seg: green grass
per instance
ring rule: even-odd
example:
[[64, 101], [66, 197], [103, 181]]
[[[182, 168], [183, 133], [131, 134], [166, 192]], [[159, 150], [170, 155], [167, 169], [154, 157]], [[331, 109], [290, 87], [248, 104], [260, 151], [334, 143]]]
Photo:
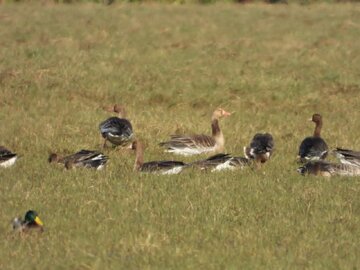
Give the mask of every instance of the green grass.
[[[313, 132], [313, 124], [307, 121], [315, 111], [324, 116], [323, 136], [332, 148], [338, 146], [360, 149], [360, 45], [360, 5], [351, 4], [298, 6], [242, 5], [218, 4], [207, 6], [142, 4], [105, 6], [93, 4], [64, 5], [0, 4], [0, 143], [23, 156], [14, 167], [0, 170], [0, 236], [2, 240], [0, 252], [0, 269], [172, 269], [360, 269], [360, 201], [360, 178], [336, 177], [330, 179], [298, 176], [295, 159], [300, 141]], [[97, 125], [110, 115], [100, 108], [116, 103], [125, 104], [137, 136], [147, 144], [145, 160], [174, 159], [156, 145], [175, 132], [210, 133], [210, 114], [218, 105], [235, 114], [220, 123], [226, 139], [226, 151], [238, 155], [256, 132], [267, 131], [272, 133], [276, 141], [276, 152], [272, 160], [260, 171], [247, 170], [209, 174], [191, 170], [177, 176], [140, 175], [132, 171], [134, 156], [130, 151], [105, 150], [111, 159], [105, 171], [80, 170], [68, 171], [46, 163], [49, 151], [74, 152], [82, 148], [99, 149], [102, 142]], [[14, 216], [23, 214], [29, 209], [36, 209], [47, 227], [45, 233], [22, 236], [12, 233], [10, 222]], [[190, 161], [200, 157], [184, 159]]]

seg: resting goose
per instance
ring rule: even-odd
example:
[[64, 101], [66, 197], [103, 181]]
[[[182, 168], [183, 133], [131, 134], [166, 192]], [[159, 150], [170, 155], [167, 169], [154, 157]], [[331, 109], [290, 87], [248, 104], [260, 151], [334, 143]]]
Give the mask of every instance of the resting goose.
[[102, 154], [101, 152], [89, 150], [82, 150], [74, 154], [65, 157], [61, 157], [54, 153], [50, 154], [48, 161], [51, 163], [60, 163], [64, 164], [66, 169], [70, 169], [76, 167], [95, 168], [99, 170], [103, 169], [106, 163], [107, 163], [108, 157]]
[[211, 172], [225, 170], [233, 170], [239, 168], [243, 168], [249, 164], [249, 160], [247, 158], [241, 157], [233, 157], [228, 154], [216, 154], [206, 159], [198, 161], [193, 162], [191, 165], [199, 168], [202, 170], [211, 169]]
[[220, 108], [218, 108], [213, 112], [211, 120], [212, 136], [202, 135], [171, 135], [170, 141], [163, 142], [158, 145], [166, 148], [165, 152], [170, 152], [176, 154], [188, 156], [199, 154], [207, 152], [219, 152], [223, 151], [225, 142], [223, 134], [219, 126], [219, 119], [230, 115], [232, 114]]
[[318, 161], [311, 161], [307, 163], [301, 167], [299, 167], [297, 171], [303, 175], [311, 174], [313, 175], [324, 176], [328, 177], [337, 175], [340, 176], [359, 176], [360, 174], [360, 167], [346, 164], [336, 164], [327, 162], [320, 160]]
[[257, 133], [253, 138], [250, 144], [250, 146], [246, 147], [244, 147], [244, 154], [246, 158], [255, 160], [258, 163], [265, 163], [271, 156], [274, 150], [274, 140], [271, 134], [267, 133]]
[[132, 145], [132, 149], [136, 151], [136, 156], [135, 161], [134, 170], [142, 172], [156, 173], [164, 175], [176, 174], [180, 173], [183, 169], [183, 168], [187, 166], [186, 164], [180, 161], [153, 161], [144, 163], [143, 158], [144, 153], [144, 149], [143, 144], [139, 141], [134, 141]]
[[40, 219], [36, 211], [32, 210], [30, 210], [26, 212], [24, 221], [18, 217], [14, 218], [13, 223], [12, 221], [13, 229], [16, 231], [22, 232], [26, 232], [30, 230], [37, 230], [41, 232], [43, 231], [43, 223]]
[[103, 138], [104, 138], [104, 142], [103, 147], [105, 148], [107, 140], [108, 141], [117, 146], [123, 146], [129, 143], [133, 138], [133, 131], [131, 123], [127, 119], [123, 118], [126, 114], [124, 107], [119, 105], [115, 104], [112, 112], [118, 113], [118, 117], [111, 117], [99, 124], [99, 128]]
[[320, 136], [322, 125], [323, 124], [321, 115], [319, 114], [314, 114], [310, 120], [311, 121], [312, 121], [316, 124], [313, 136], [305, 138], [301, 143], [299, 149], [299, 157], [301, 162], [320, 160], [321, 160], [325, 159], [328, 153], [328, 147], [326, 143]]
[[2, 167], [6, 168], [11, 166], [14, 165], [18, 157], [16, 153], [13, 153], [9, 150], [3, 146], [0, 146], [0, 167]]
[[352, 165], [360, 167], [360, 152], [358, 151], [349, 150], [349, 149], [336, 148], [336, 150], [333, 150], [333, 152], [338, 159], [339, 159], [341, 163], [345, 164]]

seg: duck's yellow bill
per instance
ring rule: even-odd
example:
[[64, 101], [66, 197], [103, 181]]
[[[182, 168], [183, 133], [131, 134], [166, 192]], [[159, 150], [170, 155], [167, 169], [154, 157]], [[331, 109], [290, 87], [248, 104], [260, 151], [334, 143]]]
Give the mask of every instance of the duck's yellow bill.
[[41, 221], [39, 217], [36, 217], [35, 219], [35, 223], [41, 226], [43, 226], [43, 222]]

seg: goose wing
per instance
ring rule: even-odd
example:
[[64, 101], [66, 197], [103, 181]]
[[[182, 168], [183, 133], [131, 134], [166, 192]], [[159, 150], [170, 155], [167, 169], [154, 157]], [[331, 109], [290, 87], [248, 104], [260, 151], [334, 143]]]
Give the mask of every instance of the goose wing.
[[271, 134], [267, 133], [263, 134], [259, 133], [257, 133], [253, 138], [250, 144], [250, 148], [253, 149], [253, 153], [256, 154], [261, 154], [272, 153], [274, 148], [274, 140]]
[[68, 160], [73, 160], [73, 161], [76, 166], [83, 167], [89, 167], [98, 168], [98, 169], [105, 165], [108, 159], [108, 157], [101, 153], [101, 152], [89, 150], [84, 150], [84, 149], [80, 151], [71, 156], [66, 157], [65, 159]]
[[301, 161], [312, 160], [314, 160], [325, 159], [328, 153], [328, 147], [326, 143], [322, 138], [318, 137], [308, 137], [304, 139], [300, 145], [299, 150], [299, 154]]
[[337, 148], [333, 152], [340, 161], [341, 163], [345, 164], [354, 165], [360, 167], [360, 152], [347, 149]]
[[199, 154], [205, 152], [213, 151], [216, 144], [215, 140], [211, 136], [203, 135], [171, 135], [170, 141], [163, 142], [158, 145], [166, 148], [168, 152], [173, 152], [177, 154], [188, 155]]
[[232, 158], [229, 154], [220, 153], [212, 156], [206, 159], [201, 160], [193, 162], [192, 165], [200, 168], [201, 169], [213, 168], [228, 161]]
[[0, 162], [9, 160], [10, 159], [17, 156], [17, 154], [16, 153], [12, 153], [11, 151], [6, 148], [2, 146], [0, 146]]
[[184, 162], [178, 161], [152, 161], [143, 164], [140, 170], [144, 172], [159, 172], [162, 174], [176, 174], [180, 173], [182, 169], [186, 166], [187, 166]]
[[111, 117], [104, 121], [105, 122], [100, 123], [99, 128], [101, 133], [103, 137], [107, 139], [111, 142], [115, 144], [120, 144], [131, 139], [133, 135], [133, 129], [131, 123], [126, 119], [115, 117]]

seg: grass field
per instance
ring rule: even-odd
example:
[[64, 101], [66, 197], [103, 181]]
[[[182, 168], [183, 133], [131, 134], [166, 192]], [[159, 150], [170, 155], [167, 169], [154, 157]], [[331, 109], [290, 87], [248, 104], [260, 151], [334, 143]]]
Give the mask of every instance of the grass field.
[[[0, 269], [332, 269], [360, 269], [360, 178], [333, 178], [303, 177], [297, 174], [295, 160], [299, 144], [304, 137], [312, 134], [314, 125], [306, 120], [316, 111], [324, 116], [323, 136], [332, 148], [338, 146], [360, 149], [360, 5], [350, 4], [297, 6], [293, 5], [240, 5], [220, 4], [205, 6], [144, 4], [103, 6], [94, 4], [64, 5], [8, 4], [0, 6], [0, 143], [22, 156], [14, 167], [0, 170], [0, 239]], [[132, 171], [134, 156], [130, 151], [104, 150], [111, 160], [105, 171], [81, 170], [67, 171], [47, 163], [49, 151], [70, 153], [82, 149], [99, 149], [102, 143], [97, 125], [111, 115], [101, 108], [115, 103], [125, 104], [137, 136], [146, 144], [145, 160], [173, 159], [170, 154], [163, 153], [157, 144], [176, 132], [210, 133], [210, 114], [218, 106], [235, 113], [220, 123], [226, 139], [226, 152], [238, 155], [256, 132], [267, 131], [272, 133], [277, 144], [274, 158], [260, 170], [208, 173], [191, 170], [175, 176], [141, 175]], [[21, 236], [13, 233], [10, 223], [13, 217], [24, 214], [29, 209], [36, 209], [46, 226], [46, 233]], [[182, 158], [188, 161], [206, 157]]]

